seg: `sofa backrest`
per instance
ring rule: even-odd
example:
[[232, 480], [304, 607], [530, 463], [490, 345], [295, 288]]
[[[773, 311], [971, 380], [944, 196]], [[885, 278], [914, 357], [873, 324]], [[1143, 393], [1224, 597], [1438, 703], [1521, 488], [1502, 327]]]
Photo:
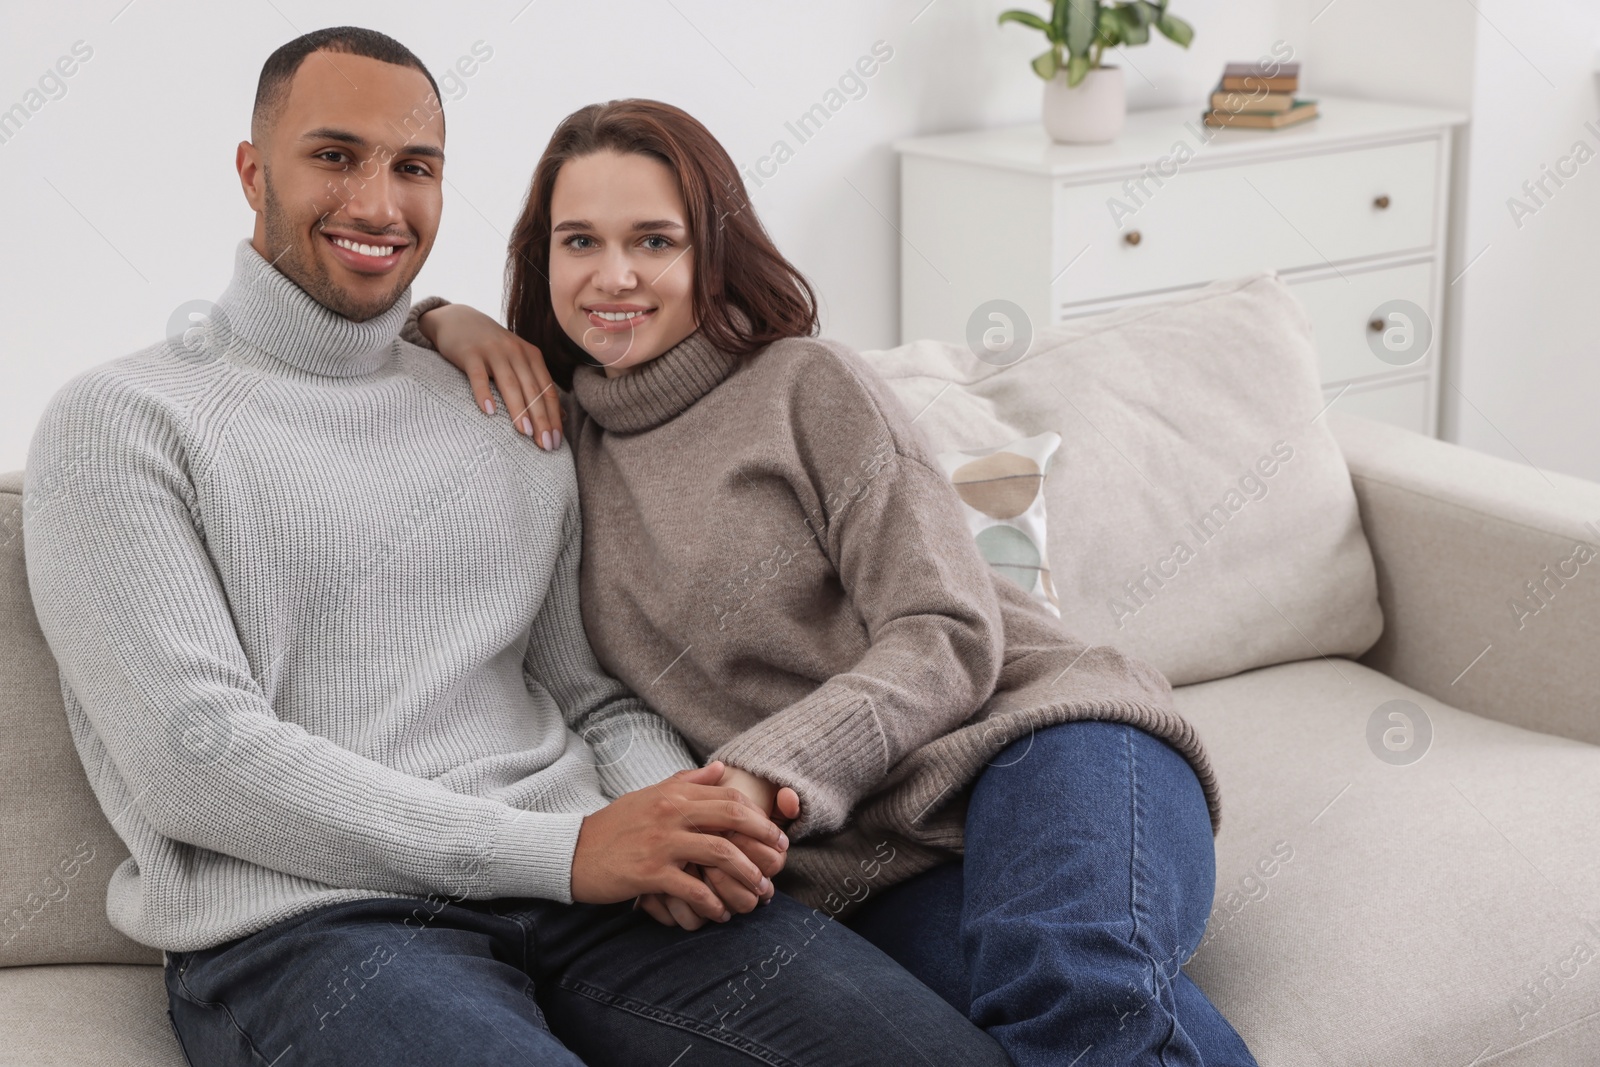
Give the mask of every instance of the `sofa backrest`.
[[890, 384], [935, 452], [985, 449], [1053, 430], [1063, 438], [1045, 477], [1048, 561], [1066, 627], [1083, 639], [1117, 645], [1157, 666], [1178, 686], [1268, 665], [1320, 656], [1359, 655], [1375, 642], [1382, 628], [1373, 564], [1343, 457], [1326, 421], [1309, 318], [1289, 287], [1272, 271], [1220, 281], [1162, 303], [1137, 305], [1040, 329], [1021, 359], [977, 358], [980, 348], [926, 341], [861, 354]]
[[106, 888], [112, 871], [130, 855], [105, 817], [91, 789], [68, 728], [56, 666], [37, 623], [28, 588], [23, 550], [21, 473], [0, 474], [0, 725], [5, 739], [0, 744], [0, 934], [0, 966], [49, 963], [161, 963], [162, 953], [133, 942], [111, 926], [106, 916]]

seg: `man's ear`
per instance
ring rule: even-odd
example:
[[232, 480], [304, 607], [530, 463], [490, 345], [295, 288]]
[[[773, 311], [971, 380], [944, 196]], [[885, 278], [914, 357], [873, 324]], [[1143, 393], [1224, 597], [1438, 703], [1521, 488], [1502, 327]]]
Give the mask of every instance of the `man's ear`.
[[241, 141], [238, 146], [236, 156], [236, 166], [244, 193], [251, 208], [259, 214], [264, 212], [265, 200], [265, 168], [258, 148], [248, 141]]

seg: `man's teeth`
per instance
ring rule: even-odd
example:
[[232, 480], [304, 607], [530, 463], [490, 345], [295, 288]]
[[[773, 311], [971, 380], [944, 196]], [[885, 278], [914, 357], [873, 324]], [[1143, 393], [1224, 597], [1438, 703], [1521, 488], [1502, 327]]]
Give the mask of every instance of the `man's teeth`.
[[613, 312], [596, 311], [590, 312], [606, 321], [623, 321], [640, 316], [646, 313], [645, 311]]
[[363, 244], [341, 237], [331, 237], [332, 242], [341, 247], [365, 256], [377, 258], [385, 257], [397, 251], [399, 246], [383, 246]]

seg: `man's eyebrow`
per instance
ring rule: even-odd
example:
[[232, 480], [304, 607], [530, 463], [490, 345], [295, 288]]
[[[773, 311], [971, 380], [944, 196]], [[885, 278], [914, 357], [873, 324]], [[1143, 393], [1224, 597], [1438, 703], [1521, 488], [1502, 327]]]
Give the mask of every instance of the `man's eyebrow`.
[[[683, 225], [678, 221], [670, 219], [654, 219], [635, 222], [631, 228], [634, 231], [670, 229], [684, 229]], [[566, 220], [554, 227], [553, 232], [561, 232], [571, 230], [592, 230], [596, 228], [590, 221], [580, 220]]]
[[[370, 147], [365, 138], [349, 131], [328, 127], [321, 127], [307, 132], [301, 136], [301, 141], [333, 141], [345, 144], [358, 149], [366, 149]], [[425, 157], [443, 160], [444, 156], [443, 150], [435, 146], [414, 144], [404, 146], [393, 152], [396, 157], [410, 156]]]

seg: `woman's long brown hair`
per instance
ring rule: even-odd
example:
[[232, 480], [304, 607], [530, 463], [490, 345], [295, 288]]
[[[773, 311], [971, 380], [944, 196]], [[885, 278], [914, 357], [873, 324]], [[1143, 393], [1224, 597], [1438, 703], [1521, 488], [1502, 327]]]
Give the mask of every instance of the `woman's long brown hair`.
[[818, 329], [815, 292], [800, 272], [779, 253], [750, 206], [740, 174], [725, 150], [702, 124], [679, 108], [657, 101], [633, 98], [586, 106], [561, 121], [537, 166], [508, 250], [507, 321], [510, 330], [540, 348], [554, 382], [570, 391], [575, 365], [596, 362], [565, 334], [552, 308], [548, 277], [552, 235], [551, 201], [558, 173], [566, 161], [606, 150], [641, 154], [660, 160], [675, 173], [687, 213], [688, 238], [693, 248], [692, 310], [700, 332], [713, 346], [744, 357], [781, 338], [814, 335]]

